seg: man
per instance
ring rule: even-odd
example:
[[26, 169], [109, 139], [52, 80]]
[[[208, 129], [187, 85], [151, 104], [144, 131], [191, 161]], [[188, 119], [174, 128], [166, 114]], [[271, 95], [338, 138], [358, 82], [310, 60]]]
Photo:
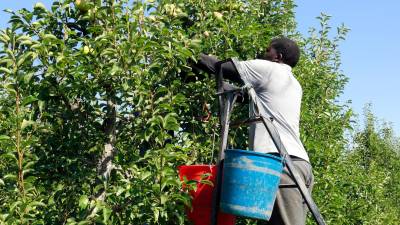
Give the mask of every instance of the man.
[[[301, 176], [304, 182], [311, 192], [313, 181], [312, 167], [309, 162], [309, 158], [300, 140], [299, 129], [300, 112], [302, 93], [302, 88], [292, 73], [292, 68], [295, 67], [299, 59], [300, 51], [296, 43], [288, 38], [278, 38], [272, 40], [262, 59], [258, 59], [246, 61], [234, 61], [223, 62], [212, 56], [201, 54], [200, 59], [194, 68], [203, 70], [211, 74], [217, 74], [219, 69], [221, 69], [224, 77], [229, 80], [243, 84], [249, 84], [253, 86], [257, 95], [265, 117], [272, 118], [275, 126], [282, 142], [293, 161], [294, 165]], [[262, 224], [283, 225], [304, 225], [306, 220], [307, 207], [300, 193], [296, 187], [286, 167], [281, 176], [281, 182], [270, 221]], [[257, 152], [279, 154], [273, 142], [266, 129], [262, 123], [251, 124], [249, 135], [249, 148]], [[250, 102], [250, 116], [254, 116], [254, 104]]]

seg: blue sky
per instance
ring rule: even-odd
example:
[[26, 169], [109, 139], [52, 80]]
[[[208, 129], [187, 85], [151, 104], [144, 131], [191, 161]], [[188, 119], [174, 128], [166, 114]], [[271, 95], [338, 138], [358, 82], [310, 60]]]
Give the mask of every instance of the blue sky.
[[[333, 1], [313, 0], [297, 0], [296, 18], [299, 31], [306, 35], [309, 27], [318, 27], [318, 21], [314, 18], [323, 12], [332, 16], [331, 22], [332, 28], [343, 23], [351, 29], [345, 41], [341, 43], [342, 61], [342, 69], [345, 74], [350, 80], [345, 89], [340, 101], [352, 100], [352, 107], [355, 112], [361, 115], [365, 104], [372, 103], [372, 109], [375, 115], [380, 119], [387, 121], [392, 122], [397, 135], [400, 135], [400, 107], [398, 98], [400, 98], [400, 73], [397, 67], [400, 63], [400, 46], [397, 42], [400, 38], [400, 29], [399, 25], [400, 19], [400, 1], [396, 0], [387, 0], [377, 1], [367, 0], [361, 1], [337, 0]], [[35, 0], [0, 0], [0, 9], [9, 8], [15, 10], [24, 7], [29, 9], [33, 7]], [[0, 28], [6, 28], [8, 17], [5, 12], [0, 12]], [[50, 0], [41, 0], [46, 6], [50, 6], [52, 1]], [[364, 118], [361, 116], [357, 119], [362, 123]]]
[[[352, 108], [357, 114], [362, 114], [364, 105], [367, 103], [372, 103], [372, 110], [378, 118], [392, 123], [396, 134], [400, 135], [400, 107], [399, 103], [400, 93], [400, 73], [398, 67], [400, 64], [400, 29], [399, 25], [400, 19], [400, 1], [396, 0], [390, 0], [374, 1], [370, 0], [358, 1], [341, 0], [329, 1], [313, 0], [301, 1], [297, 0], [296, 18], [299, 31], [306, 34], [309, 27], [318, 27], [318, 21], [314, 18], [323, 12], [332, 16], [331, 23], [333, 27], [343, 23], [351, 29], [346, 40], [342, 43], [340, 48], [342, 55], [342, 69], [346, 76], [350, 78], [341, 100], [352, 100]], [[364, 121], [362, 115], [358, 117], [361, 123]]]

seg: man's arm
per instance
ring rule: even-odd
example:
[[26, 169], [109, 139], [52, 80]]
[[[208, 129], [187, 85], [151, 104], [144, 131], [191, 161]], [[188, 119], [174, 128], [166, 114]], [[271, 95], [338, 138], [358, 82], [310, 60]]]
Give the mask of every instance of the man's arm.
[[[228, 62], [220, 61], [215, 57], [203, 54], [201, 54], [200, 57], [199, 61], [194, 66], [194, 70], [202, 70], [206, 72], [215, 76], [217, 76], [218, 70], [220, 67], [222, 70], [222, 74], [225, 79], [239, 83], [243, 86], [244, 83], [234, 65], [232, 61], [226, 61]], [[233, 90], [237, 89], [237, 87], [227, 82], [223, 82], [223, 86], [224, 90]], [[238, 97], [237, 101], [240, 102], [244, 103], [248, 103], [248, 98], [246, 93], [244, 96], [238, 96]]]
[[219, 67], [220, 68], [222, 69], [222, 73], [224, 78], [234, 82], [239, 82], [237, 83], [243, 84], [243, 82], [233, 63], [230, 61], [224, 62], [217, 59], [216, 57], [207, 55], [205, 54], [201, 54], [200, 57], [199, 61], [195, 64], [193, 66], [194, 70], [200, 70], [204, 71], [209, 74], [216, 75], [217, 75]]

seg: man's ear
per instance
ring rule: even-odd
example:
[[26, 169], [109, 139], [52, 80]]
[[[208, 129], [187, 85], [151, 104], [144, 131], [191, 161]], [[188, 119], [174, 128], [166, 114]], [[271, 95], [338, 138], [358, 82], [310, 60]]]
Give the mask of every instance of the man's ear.
[[282, 61], [283, 60], [283, 56], [282, 53], [278, 53], [277, 55], [277, 59], [278, 61]]
[[281, 62], [283, 57], [281, 53], [277, 53], [279, 54], [274, 55], [274, 57], [272, 61], [275, 62]]

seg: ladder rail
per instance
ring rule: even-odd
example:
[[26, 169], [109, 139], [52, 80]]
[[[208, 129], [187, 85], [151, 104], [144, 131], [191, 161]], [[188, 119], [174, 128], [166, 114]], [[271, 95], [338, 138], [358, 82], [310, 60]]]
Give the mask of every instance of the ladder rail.
[[[288, 170], [294, 181], [301, 194], [318, 225], [326, 225], [326, 224], [316, 204], [313, 200], [305, 184], [302, 180], [300, 175], [296, 169], [295, 168], [293, 162], [284, 147], [280, 149], [278, 149], [278, 150], [280, 154], [284, 159], [285, 165], [287, 166]], [[272, 129], [276, 128], [271, 126], [273, 126], [272, 122], [264, 117], [262, 117], [263, 123], [266, 127], [270, 127], [267, 130], [271, 137], [275, 145], [278, 146], [278, 144], [276, 140], [276, 138], [272, 138], [277, 134], [273, 131], [271, 132]]]
[[284, 160], [286, 166], [287, 166], [288, 170], [300, 192], [308, 207], [314, 218], [319, 225], [326, 225], [326, 224], [317, 206], [313, 200], [306, 186], [297, 170], [295, 168], [292, 160], [281, 140], [276, 128], [272, 120], [266, 118], [261, 107], [254, 89], [251, 85], [246, 85], [247, 90], [250, 97], [255, 106], [255, 112], [257, 116], [261, 117], [263, 123], [274, 144], [279, 152], [279, 153]]

